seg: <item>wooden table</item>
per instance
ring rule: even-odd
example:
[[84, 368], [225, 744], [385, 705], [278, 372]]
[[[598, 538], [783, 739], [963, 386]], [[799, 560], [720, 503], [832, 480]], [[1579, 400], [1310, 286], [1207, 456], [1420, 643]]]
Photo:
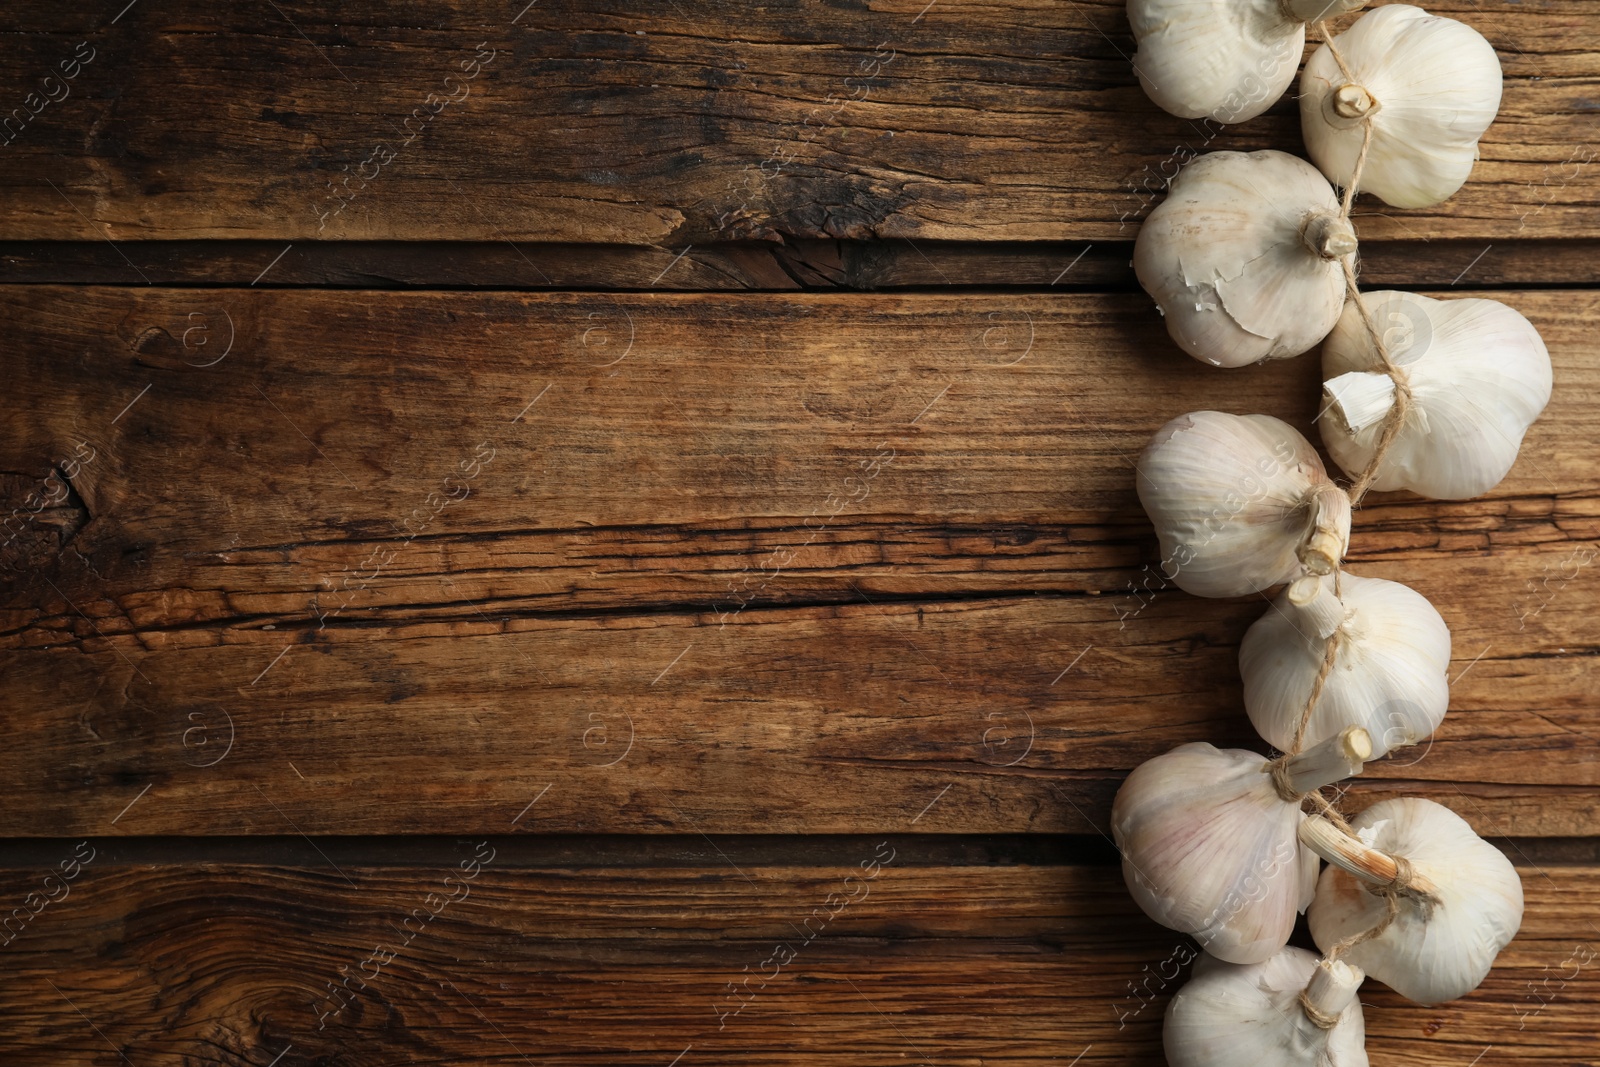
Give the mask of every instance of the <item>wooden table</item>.
[[[1160, 1064], [1160, 1016], [1193, 948], [1136, 911], [1105, 836], [1110, 799], [1131, 766], [1186, 740], [1258, 745], [1241, 711], [1236, 646], [1263, 603], [1193, 599], [1158, 579], [1153, 535], [1133, 493], [1132, 458], [1156, 427], [1187, 409], [1275, 413], [1309, 432], [1320, 383], [1315, 355], [1223, 374], [1181, 356], [1130, 275], [1131, 238], [1179, 163], [1205, 150], [1301, 147], [1292, 99], [1240, 128], [1166, 117], [1137, 88], [1121, 3], [883, 0], [861, 5], [506, 3], [51, 3], [23, 0], [7, 8], [0, 188], [4, 363], [0, 802], [4, 943], [0, 963], [0, 1062], [10, 1065], [745, 1064]], [[1524, 311], [1548, 340], [1557, 387], [1510, 476], [1486, 498], [1457, 504], [1375, 494], [1356, 516], [1352, 570], [1407, 581], [1434, 602], [1454, 632], [1452, 710], [1433, 742], [1374, 764], [1341, 803], [1418, 793], [1449, 805], [1513, 856], [1528, 894], [1524, 926], [1482, 988], [1459, 1002], [1419, 1009], [1372, 983], [1362, 992], [1374, 1065], [1583, 1064], [1600, 1058], [1600, 721], [1596, 715], [1600, 270], [1600, 59], [1594, 0], [1450, 0], [1435, 7], [1484, 31], [1505, 65], [1505, 103], [1467, 188], [1432, 211], [1357, 204], [1367, 285], [1493, 295]]]

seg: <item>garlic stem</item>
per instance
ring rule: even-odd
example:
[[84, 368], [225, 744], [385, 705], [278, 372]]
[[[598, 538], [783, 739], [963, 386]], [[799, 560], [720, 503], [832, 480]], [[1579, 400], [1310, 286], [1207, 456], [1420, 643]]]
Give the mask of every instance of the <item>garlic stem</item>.
[[1306, 575], [1290, 584], [1287, 591], [1287, 598], [1309, 618], [1319, 638], [1325, 640], [1344, 624], [1347, 614], [1345, 605], [1333, 591], [1323, 576]]
[[1395, 382], [1387, 373], [1367, 371], [1352, 371], [1337, 376], [1324, 383], [1324, 394], [1328, 409], [1348, 434], [1353, 435], [1380, 422], [1385, 418], [1395, 402]]
[[[1302, 843], [1330, 863], [1371, 884], [1385, 886], [1392, 885], [1399, 871], [1393, 857], [1360, 841], [1321, 816], [1310, 816], [1300, 824], [1298, 835]], [[1409, 880], [1400, 888], [1425, 896], [1434, 896], [1438, 889], [1431, 880], [1413, 867]]]
[[1331, 98], [1331, 106], [1336, 114], [1345, 119], [1359, 119], [1378, 110], [1381, 106], [1366, 88], [1353, 84], [1345, 84], [1336, 89]]
[[1297, 755], [1289, 756], [1283, 760], [1290, 789], [1300, 794], [1313, 792], [1325, 786], [1360, 773], [1366, 760], [1371, 757], [1373, 750], [1369, 733], [1362, 727], [1352, 726]]
[[1302, 242], [1321, 258], [1332, 259], [1351, 254], [1357, 251], [1357, 240], [1355, 231], [1349, 219], [1334, 213], [1313, 215], [1301, 228]]
[[1296, 21], [1309, 23], [1337, 17], [1358, 9], [1366, 4], [1366, 0], [1284, 0], [1283, 8], [1286, 14]]
[[1348, 495], [1340, 488], [1329, 482], [1313, 487], [1302, 501], [1310, 510], [1310, 529], [1297, 555], [1309, 574], [1322, 575], [1333, 573], [1347, 548], [1351, 516], [1351, 505]]
[[1306, 999], [1312, 1008], [1326, 1016], [1336, 1018], [1341, 1015], [1355, 998], [1357, 992], [1365, 977], [1361, 969], [1338, 960], [1322, 959], [1317, 964], [1306, 987]]

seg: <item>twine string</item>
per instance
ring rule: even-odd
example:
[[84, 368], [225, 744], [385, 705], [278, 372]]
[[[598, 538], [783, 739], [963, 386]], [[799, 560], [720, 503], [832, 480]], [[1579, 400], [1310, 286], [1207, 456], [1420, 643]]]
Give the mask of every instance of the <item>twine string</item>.
[[1331, 1030], [1337, 1025], [1341, 1016], [1324, 1012], [1311, 1001], [1309, 995], [1309, 988], [1301, 990], [1298, 996], [1299, 1003], [1305, 1015], [1314, 1025], [1324, 1030]]
[[[1393, 381], [1393, 400], [1381, 426], [1371, 460], [1347, 490], [1353, 508], [1358, 505], [1375, 480], [1382, 463], [1393, 446], [1412, 406], [1412, 394], [1406, 374], [1393, 360], [1380, 329], [1359, 288], [1354, 252], [1340, 257], [1347, 298], [1353, 301], [1383, 372]], [[1319, 789], [1296, 795], [1290, 783], [1287, 760], [1302, 751], [1308, 726], [1337, 658], [1342, 632], [1337, 628], [1327, 639], [1323, 658], [1299, 720], [1290, 752], [1271, 763], [1272, 781], [1283, 799], [1307, 802], [1342, 831], [1354, 835], [1351, 826]], [[1387, 902], [1383, 918], [1370, 928], [1340, 940], [1326, 953], [1326, 959], [1334, 960], [1353, 947], [1382, 935], [1398, 919], [1401, 894], [1407, 889], [1413, 873], [1411, 865], [1403, 856], [1391, 856], [1397, 871], [1392, 881], [1375, 889]], [[1360, 149], [1340, 201], [1340, 217], [1348, 222], [1373, 139], [1373, 109], [1361, 115], [1362, 139]], [[1348, 85], [1357, 82], [1325, 21], [1320, 20], [1314, 25]], [[1332, 1028], [1339, 1020], [1312, 1005], [1305, 989], [1301, 991], [1298, 1001], [1309, 1020], [1324, 1031]], [[1333, 575], [1335, 596], [1340, 595], [1341, 562], [1335, 561]]]
[[1318, 791], [1306, 795], [1305, 799], [1310, 801], [1316, 810], [1314, 814], [1319, 815], [1327, 819], [1348, 835], [1355, 836], [1354, 829], [1333, 804]]
[[1384, 917], [1375, 925], [1367, 930], [1349, 936], [1336, 943], [1327, 953], [1328, 960], [1335, 960], [1350, 948], [1378, 937], [1388, 929], [1398, 917], [1401, 896], [1408, 888], [1413, 875], [1412, 865], [1405, 857], [1393, 854], [1386, 854], [1395, 864], [1396, 874], [1388, 884], [1374, 887], [1377, 893], [1385, 898], [1386, 906]]
[[[1384, 917], [1373, 927], [1349, 936], [1336, 943], [1324, 956], [1327, 961], [1335, 961], [1350, 948], [1380, 936], [1398, 919], [1401, 895], [1408, 890], [1414, 872], [1411, 864], [1402, 856], [1384, 853], [1395, 863], [1396, 872], [1392, 880], [1380, 886], [1372, 887], [1373, 891], [1385, 898], [1386, 906]], [[1343, 1015], [1324, 1012], [1309, 998], [1310, 983], [1298, 993], [1298, 1002], [1307, 1019], [1321, 1030], [1332, 1030], [1338, 1023]]]
[[[1394, 401], [1384, 420], [1371, 460], [1349, 490], [1352, 506], [1357, 506], [1370, 487], [1410, 410], [1412, 395], [1406, 374], [1394, 361], [1379, 327], [1358, 286], [1354, 252], [1340, 257], [1348, 299], [1353, 301], [1383, 371], [1394, 382]], [[1376, 108], [1361, 115], [1362, 141], [1351, 175], [1345, 185], [1341, 202], [1341, 219], [1350, 222], [1354, 198], [1367, 162], [1374, 135], [1373, 121]], [[1348, 84], [1354, 84], [1356, 79], [1336, 43], [1335, 37], [1323, 20], [1314, 25]]]
[[1336, 628], [1326, 641], [1324, 655], [1307, 700], [1306, 707], [1297, 726], [1291, 750], [1297, 753], [1304, 748], [1304, 736], [1307, 730], [1310, 718], [1325, 686], [1337, 657], [1342, 631]]
[[1325, 20], [1319, 19], [1315, 24], [1316, 30], [1328, 48], [1347, 84], [1355, 82], [1355, 77], [1342, 54], [1334, 43], [1334, 35], [1330, 32]]
[[[1384, 460], [1396, 441], [1412, 406], [1412, 394], [1406, 374], [1393, 360], [1380, 329], [1358, 286], [1354, 252], [1340, 258], [1347, 296], [1354, 304], [1383, 371], [1393, 382], [1393, 401], [1380, 429], [1372, 458], [1348, 490], [1352, 507], [1357, 506], [1374, 482]], [[1340, 631], [1336, 630], [1328, 639], [1320, 668], [1298, 722], [1289, 755], [1297, 754], [1302, 750], [1307, 729], [1337, 656]], [[1343, 192], [1341, 218], [1349, 222], [1354, 199], [1373, 139], [1372, 111], [1361, 117], [1363, 137], [1357, 160]], [[1325, 21], [1319, 21], [1314, 25], [1347, 82], [1353, 84], [1356, 80]], [[1333, 571], [1335, 595], [1341, 594], [1341, 569], [1337, 560]], [[1275, 766], [1273, 778], [1283, 793], [1287, 777], [1280, 777]]]

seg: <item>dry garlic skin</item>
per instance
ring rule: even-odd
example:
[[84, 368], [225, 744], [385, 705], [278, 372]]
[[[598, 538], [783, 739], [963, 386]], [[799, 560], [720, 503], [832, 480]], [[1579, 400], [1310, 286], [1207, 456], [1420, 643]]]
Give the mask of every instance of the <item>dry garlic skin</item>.
[[[1329, 1030], [1320, 1029], [1303, 1011], [1298, 999], [1319, 967], [1318, 957], [1303, 949], [1287, 946], [1263, 961], [1245, 966], [1208, 960], [1203, 955], [1195, 965], [1194, 976], [1174, 996], [1165, 1015], [1163, 1042], [1169, 1067], [1366, 1067], [1364, 1016], [1352, 990], [1340, 990], [1349, 1000], [1336, 1014], [1338, 1022]], [[1360, 973], [1341, 964], [1331, 964], [1347, 973], [1344, 983], [1360, 984]]]
[[1335, 561], [1348, 543], [1349, 521], [1348, 498], [1331, 483], [1314, 448], [1291, 426], [1271, 416], [1200, 411], [1177, 417], [1157, 432], [1140, 457], [1135, 475], [1138, 495], [1159, 536], [1162, 574], [1193, 595], [1216, 597], [1247, 595], [1293, 579], [1305, 572], [1307, 545]]
[[1221, 123], [1238, 123], [1257, 116], [1278, 100], [1292, 82], [1304, 49], [1304, 23], [1289, 16], [1280, 0], [1128, 0], [1128, 17], [1138, 47], [1132, 64], [1147, 94], [1163, 110], [1186, 119], [1210, 118]]
[[1215, 366], [1238, 367], [1264, 360], [1298, 355], [1316, 345], [1336, 323], [1344, 303], [1345, 284], [1338, 256], [1355, 251], [1355, 237], [1327, 180], [1310, 163], [1285, 153], [1267, 150], [1250, 153], [1214, 152], [1195, 159], [1177, 175], [1166, 198], [1142, 224], [1135, 246], [1134, 265], [1140, 283], [1156, 302], [1172, 339], [1192, 357]]
[[[1380, 491], [1406, 489], [1433, 499], [1464, 499], [1482, 495], [1497, 485], [1513, 466], [1526, 431], [1542, 412], [1551, 395], [1552, 373], [1548, 352], [1536, 329], [1519, 312], [1497, 301], [1477, 298], [1446, 300], [1393, 291], [1363, 293], [1392, 360], [1408, 378], [1414, 404], [1371, 487]], [[1351, 300], [1323, 347], [1324, 403], [1319, 425], [1326, 449], [1345, 472], [1355, 478], [1371, 461], [1393, 398], [1393, 383], [1379, 368], [1381, 364], [1355, 303]]]
[[[1380, 936], [1349, 948], [1342, 957], [1412, 1001], [1431, 1005], [1464, 996], [1483, 981], [1499, 951], [1514, 938], [1523, 914], [1523, 890], [1514, 866], [1498, 849], [1478, 837], [1464, 820], [1443, 806], [1424, 799], [1406, 797], [1376, 803], [1349, 822], [1359, 837], [1371, 847], [1406, 859], [1435, 885], [1436, 902], [1401, 894], [1398, 917]], [[1376, 926], [1386, 914], [1386, 899], [1352, 874], [1331, 864], [1323, 873], [1308, 918], [1313, 939], [1325, 950], [1340, 940]]]
[[1315, 886], [1317, 856], [1300, 847], [1295, 833], [1302, 816], [1299, 805], [1281, 800], [1273, 786], [1261, 755], [1243, 750], [1220, 750], [1206, 743], [1189, 743], [1136, 767], [1117, 793], [1112, 812], [1113, 835], [1123, 857], [1123, 873], [1132, 896], [1152, 919], [1170, 928], [1193, 935], [1207, 952], [1230, 962], [1262, 961], [1286, 943]]
[[1478, 154], [1478, 140], [1497, 114], [1502, 88], [1501, 68], [1493, 47], [1470, 26], [1408, 5], [1390, 4], [1367, 12], [1335, 40], [1353, 77], [1347, 80], [1326, 44], [1307, 61], [1299, 86], [1303, 135], [1309, 154], [1329, 180], [1342, 186], [1350, 181], [1362, 147], [1364, 121], [1372, 122], [1372, 140], [1358, 186], [1396, 208], [1421, 208], [1444, 202], [1466, 182]]
[[1305, 731], [1304, 744], [1313, 745], [1351, 725], [1363, 726], [1372, 738], [1375, 759], [1387, 752], [1423, 740], [1435, 730], [1447, 711], [1451, 637], [1447, 625], [1426, 598], [1401, 583], [1355, 575], [1347, 570], [1340, 575], [1338, 595], [1331, 577], [1305, 578], [1281, 592], [1270, 609], [1248, 630], [1239, 649], [1246, 710], [1261, 736], [1280, 751], [1288, 751], [1324, 658], [1329, 633], [1340, 634], [1335, 660]]

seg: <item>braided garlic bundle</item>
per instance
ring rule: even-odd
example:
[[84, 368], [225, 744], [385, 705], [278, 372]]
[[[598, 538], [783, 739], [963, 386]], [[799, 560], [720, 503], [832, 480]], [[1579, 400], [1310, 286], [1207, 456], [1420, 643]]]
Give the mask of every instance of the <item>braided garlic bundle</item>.
[[[1157, 922], [1193, 934], [1207, 951], [1166, 1015], [1166, 1051], [1172, 1067], [1272, 1064], [1366, 1067], [1357, 987], [1368, 974], [1422, 1004], [1454, 999], [1477, 987], [1521, 923], [1522, 885], [1511, 863], [1447, 808], [1415, 797], [1382, 802], [1348, 823], [1321, 793], [1323, 785], [1362, 769], [1362, 761], [1427, 738], [1448, 708], [1449, 628], [1424, 597], [1402, 584], [1343, 572], [1352, 508], [1373, 488], [1454, 500], [1488, 492], [1512, 467], [1525, 432], [1550, 399], [1550, 359], [1535, 328], [1511, 308], [1488, 300], [1437, 301], [1404, 293], [1362, 294], [1357, 283], [1351, 209], [1358, 188], [1399, 207], [1442, 202], [1467, 179], [1480, 137], [1498, 110], [1501, 74], [1492, 48], [1471, 28], [1400, 3], [1377, 8], [1337, 38], [1320, 19], [1354, 10], [1358, 3], [1262, 5], [1205, 0], [1130, 0], [1141, 79], [1156, 102], [1178, 114], [1232, 121], [1254, 114], [1200, 85], [1208, 77], [1225, 94], [1246, 66], [1312, 21], [1323, 41], [1300, 81], [1303, 130], [1313, 161], [1343, 192], [1337, 200], [1280, 153], [1216, 153], [1190, 163], [1140, 234], [1135, 260], [1141, 282], [1157, 299], [1173, 338], [1195, 358], [1234, 367], [1324, 344], [1323, 442], [1352, 483], [1341, 490], [1297, 431], [1269, 416], [1193, 412], [1163, 426], [1140, 458], [1137, 490], [1161, 541], [1164, 574], [1192, 595], [1233, 596], [1284, 590], [1239, 650], [1248, 715], [1279, 758], [1191, 743], [1139, 766], [1124, 783], [1113, 806], [1113, 829], [1132, 896]], [[1328, 861], [1306, 911], [1322, 958], [1284, 945], [1319, 857]], [[1178, 47], [1177, 35], [1229, 43], [1203, 60]], [[1330, 318], [1329, 284], [1341, 311]]]

